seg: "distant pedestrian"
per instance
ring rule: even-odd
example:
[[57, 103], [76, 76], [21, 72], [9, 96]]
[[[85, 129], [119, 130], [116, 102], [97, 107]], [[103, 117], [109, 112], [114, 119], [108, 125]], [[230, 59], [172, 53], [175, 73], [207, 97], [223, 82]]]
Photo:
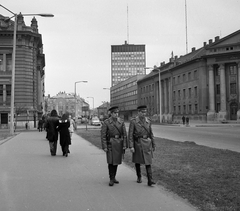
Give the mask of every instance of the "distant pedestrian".
[[72, 137], [73, 131], [74, 133], [75, 124], [74, 120], [71, 118], [71, 115], [69, 115], [69, 119], [68, 117], [70, 124], [69, 130], [70, 134], [70, 137]]
[[147, 111], [147, 107], [144, 105], [138, 107], [138, 115], [130, 121], [128, 137], [129, 141], [129, 147], [132, 153], [132, 160], [135, 165], [137, 177], [137, 182], [142, 184], [141, 166], [139, 165], [143, 164], [145, 165], [147, 174], [148, 182], [148, 186], [151, 186], [156, 184], [153, 179], [152, 174], [151, 163], [152, 165], [153, 152], [156, 148], [150, 120], [146, 115]]
[[185, 121], [186, 119], [184, 115], [182, 118], [182, 122], [184, 126], [185, 125]]
[[116, 176], [118, 165], [122, 163], [122, 160], [126, 149], [128, 145], [127, 144], [127, 135], [125, 126], [124, 121], [120, 118], [118, 116], [119, 110], [117, 106], [113, 107], [112, 107], [108, 110], [111, 112], [111, 116], [103, 122], [103, 124], [101, 128], [101, 135], [102, 149], [106, 152], [108, 167], [110, 181], [108, 186], [113, 186], [115, 182], [117, 185], [120, 181], [116, 180]]
[[28, 122], [26, 122], [25, 125], [26, 130], [28, 130]]
[[59, 121], [58, 132], [59, 130], [60, 136], [60, 144], [62, 149], [63, 155], [63, 156], [68, 157], [68, 153], [70, 152], [69, 149], [69, 145], [71, 145], [71, 139], [69, 130], [70, 124], [70, 122], [68, 118], [68, 114], [63, 114], [63, 115]]
[[186, 126], [189, 126], [189, 117], [187, 115], [186, 120]]
[[59, 120], [57, 112], [54, 108], [51, 112], [50, 117], [47, 119], [46, 124], [47, 135], [46, 137], [49, 141], [50, 151], [52, 156], [55, 156], [56, 154], [57, 149], [58, 133], [57, 128], [59, 124]]
[[38, 128], [39, 132], [41, 132], [43, 128], [43, 120], [41, 119], [39, 119], [38, 124]]

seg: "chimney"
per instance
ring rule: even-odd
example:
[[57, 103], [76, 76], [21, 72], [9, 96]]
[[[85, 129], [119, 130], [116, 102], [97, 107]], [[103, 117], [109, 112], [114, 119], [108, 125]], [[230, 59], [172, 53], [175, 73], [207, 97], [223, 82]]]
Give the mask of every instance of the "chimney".
[[203, 46], [206, 47], [207, 43], [205, 42], [204, 41]]
[[215, 37], [215, 42], [219, 40], [221, 38], [218, 36]]
[[127, 45], [127, 41], [125, 41], [125, 45]]
[[209, 44], [212, 44], [212, 39], [210, 39], [209, 42]]
[[192, 51], [193, 53], [196, 49], [194, 46], [192, 49]]
[[178, 56], [175, 56], [175, 60], [179, 59], [178, 58]]

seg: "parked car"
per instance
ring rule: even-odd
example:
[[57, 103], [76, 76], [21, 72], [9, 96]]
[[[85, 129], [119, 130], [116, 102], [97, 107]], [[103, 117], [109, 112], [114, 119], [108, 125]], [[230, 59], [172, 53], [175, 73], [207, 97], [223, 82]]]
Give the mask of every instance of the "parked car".
[[92, 117], [91, 121], [91, 125], [100, 126], [101, 124], [101, 122], [98, 117]]

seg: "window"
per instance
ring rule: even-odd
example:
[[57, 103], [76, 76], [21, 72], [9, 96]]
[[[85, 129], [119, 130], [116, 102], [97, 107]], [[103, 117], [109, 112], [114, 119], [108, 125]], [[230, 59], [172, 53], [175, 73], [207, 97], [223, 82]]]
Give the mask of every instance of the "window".
[[194, 79], [197, 79], [198, 77], [197, 70], [195, 70], [194, 73]]
[[237, 94], [237, 90], [236, 83], [230, 83], [230, 94]]
[[183, 89], [183, 99], [187, 98], [186, 97], [186, 89]]
[[197, 87], [198, 86], [194, 87], [194, 96], [196, 99], [198, 95], [197, 91]]
[[189, 91], [188, 95], [190, 99], [191, 97], [191, 88], [188, 89]]
[[195, 113], [199, 112], [198, 111], [198, 104], [195, 104]]
[[179, 89], [178, 91], [178, 98], [180, 101], [181, 98], [181, 94]]
[[180, 83], [180, 76], [178, 76], [178, 83]]
[[187, 113], [191, 114], [192, 112], [192, 107], [190, 103], [189, 106], [189, 112]]
[[183, 74], [183, 82], [187, 81], [186, 80], [186, 74]]
[[188, 75], [188, 79], [190, 82], [191, 78], [191, 72], [189, 72]]
[[181, 106], [179, 104], [178, 108], [178, 112], [180, 115], [181, 111]]
[[186, 105], [183, 105], [183, 113], [186, 113]]
[[6, 71], [12, 71], [12, 55], [11, 54], [7, 54], [6, 57]]
[[220, 103], [217, 103], [216, 106], [216, 112], [218, 113], [220, 110]]
[[229, 74], [232, 75], [236, 75], [237, 73], [236, 66], [230, 66], [229, 69]]
[[3, 96], [3, 85], [0, 85], [0, 96]]
[[7, 96], [11, 96], [11, 85], [6, 85], [6, 92]]
[[5, 70], [3, 68], [3, 55], [0, 55], [0, 71], [1, 71]]
[[220, 84], [217, 84], [216, 87], [216, 94], [219, 95], [220, 93]]
[[176, 100], [176, 93], [177, 92], [173, 91], [173, 100]]

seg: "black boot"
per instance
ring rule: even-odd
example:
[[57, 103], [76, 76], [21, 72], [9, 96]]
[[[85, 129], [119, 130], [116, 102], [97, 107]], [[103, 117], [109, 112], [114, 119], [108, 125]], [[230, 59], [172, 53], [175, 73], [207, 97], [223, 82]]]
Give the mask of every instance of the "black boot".
[[109, 186], [113, 186], [114, 184], [114, 166], [111, 164], [109, 164], [108, 167], [109, 171], [109, 175], [110, 181], [109, 182]]
[[137, 183], [142, 183], [141, 171], [140, 164], [138, 164], [136, 163], [135, 165], [137, 177]]
[[120, 181], [116, 180], [116, 176], [118, 165], [114, 165], [113, 167], [114, 171], [114, 180], [113, 178], [114, 183], [119, 184], [119, 182]]
[[151, 165], [146, 165], [147, 176], [148, 180], [148, 186], [151, 186], [156, 184], [152, 177], [152, 174]]

